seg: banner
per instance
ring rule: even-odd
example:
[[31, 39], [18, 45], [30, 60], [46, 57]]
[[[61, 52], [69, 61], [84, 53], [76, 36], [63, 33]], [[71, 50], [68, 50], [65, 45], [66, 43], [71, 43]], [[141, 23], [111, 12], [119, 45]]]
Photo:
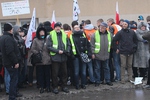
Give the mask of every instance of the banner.
[[35, 25], [36, 27], [36, 13], [35, 8], [34, 8], [32, 17], [29, 28], [26, 40], [25, 42], [26, 48], [30, 48], [32, 42], [32, 38], [35, 34], [36, 30]]
[[29, 2], [28, 0], [22, 0], [22, 1], [8, 2], [1, 3], [2, 11], [3, 16], [11, 16], [15, 15], [28, 14], [30, 13]]
[[73, 0], [73, 21], [78, 21], [79, 19], [80, 9], [79, 8], [78, 1], [77, 0]]

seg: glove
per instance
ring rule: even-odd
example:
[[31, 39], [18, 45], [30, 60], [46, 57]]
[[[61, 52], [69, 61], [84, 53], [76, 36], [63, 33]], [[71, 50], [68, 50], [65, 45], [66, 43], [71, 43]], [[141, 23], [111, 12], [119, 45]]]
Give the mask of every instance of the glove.
[[142, 40], [143, 43], [148, 43], [148, 41], [146, 40]]

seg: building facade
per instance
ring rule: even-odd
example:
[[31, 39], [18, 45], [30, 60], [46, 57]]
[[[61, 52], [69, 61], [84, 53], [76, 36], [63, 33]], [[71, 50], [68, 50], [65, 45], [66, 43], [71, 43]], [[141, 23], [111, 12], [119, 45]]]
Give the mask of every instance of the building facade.
[[[101, 18], [105, 20], [103, 21], [107, 21], [108, 18], [113, 18], [115, 19], [116, 6], [116, 2], [118, 1], [120, 18], [125, 19], [137, 21], [139, 15], [143, 15], [146, 20], [146, 18], [149, 14], [150, 16], [149, 4], [150, 6], [150, 0], [82, 0], [78, 0], [79, 7], [81, 12], [79, 16], [79, 22], [82, 20], [90, 19], [94, 25], [96, 25], [96, 21]], [[5, 22], [10, 22], [15, 25], [16, 24], [21, 25], [27, 22], [30, 22], [33, 10], [33, 8], [36, 8], [36, 13], [37, 25], [39, 22], [50, 21], [51, 21], [52, 15], [53, 10], [55, 10], [55, 14], [56, 20], [57, 21], [64, 23], [68, 23], [70, 25], [73, 19], [72, 17], [73, 9], [73, 0], [29, 0], [30, 12], [30, 14], [27, 14], [15, 16], [8, 16], [4, 17], [2, 14], [2, 7], [0, 7], [0, 33], [3, 29], [3, 26]], [[11, 2], [18, 1], [20, 0], [0, 0], [0, 3], [7, 2]], [[19, 19], [19, 21], [16, 20]]]

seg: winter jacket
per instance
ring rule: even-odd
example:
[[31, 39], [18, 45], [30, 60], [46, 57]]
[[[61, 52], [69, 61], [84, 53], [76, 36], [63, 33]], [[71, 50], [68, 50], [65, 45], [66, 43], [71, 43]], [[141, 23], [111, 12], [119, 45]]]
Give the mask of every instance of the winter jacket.
[[76, 51], [76, 55], [74, 56], [79, 57], [80, 57], [79, 53], [83, 53], [81, 52], [86, 53], [87, 53], [89, 58], [91, 58], [92, 57], [91, 46], [88, 40], [82, 31], [74, 31], [72, 35], [72, 37], [75, 47]]
[[145, 41], [142, 37], [146, 32], [147, 34], [147, 30], [143, 31], [139, 29], [136, 30], [136, 34], [138, 41], [137, 50], [134, 54], [133, 68], [134, 67], [144, 68], [148, 67], [149, 53], [149, 44], [147, 40]]
[[[128, 55], [129, 53], [129, 55], [135, 53], [137, 48], [137, 39], [136, 35], [134, 31], [130, 29], [123, 29], [121, 30], [117, 33], [113, 39], [113, 49], [116, 51], [118, 48], [121, 55], [122, 54]], [[120, 44], [116, 44], [117, 40], [119, 43]]]
[[[42, 54], [42, 63], [35, 64], [38, 65], [50, 65], [51, 63], [50, 55], [46, 45], [47, 38], [45, 39], [41, 39], [35, 38], [33, 41], [31, 49], [31, 54], [34, 54], [32, 53], [36, 54], [40, 52], [41, 50]], [[43, 47], [43, 51], [42, 48], [42, 46]], [[43, 46], [44, 45], [44, 48]]]
[[0, 39], [0, 47], [2, 54], [3, 65], [6, 67], [10, 67], [15, 66], [15, 64], [19, 63], [20, 58], [21, 60], [19, 50], [15, 41], [13, 37], [13, 34], [6, 32], [5, 31], [3, 35]]
[[[48, 39], [46, 43], [47, 45], [48, 50], [57, 54], [53, 55], [51, 55], [51, 60], [55, 62], [63, 62], [67, 61], [67, 55], [70, 51], [70, 43], [67, 37], [66, 38], [67, 42], [67, 46], [65, 51], [65, 46], [62, 40], [62, 34], [63, 34], [61, 30], [60, 33], [56, 33], [57, 35], [58, 47], [56, 50], [53, 46], [53, 43], [51, 35], [48, 36]], [[62, 54], [59, 54], [59, 50], [61, 50], [65, 53]]]
[[[95, 34], [92, 35], [91, 40], [91, 44], [92, 54], [96, 55], [95, 56], [95, 59], [104, 61], [105, 60], [109, 59], [110, 52], [109, 54], [108, 50], [108, 46], [109, 46], [107, 34], [108, 34], [107, 30], [105, 33], [101, 33], [99, 30], [100, 38], [100, 51], [97, 53], [95, 53], [95, 41], [96, 43], [95, 38]], [[112, 36], [111, 37], [112, 39]]]
[[149, 31], [143, 35], [142, 38], [148, 41], [149, 43], [150, 39], [150, 31]]

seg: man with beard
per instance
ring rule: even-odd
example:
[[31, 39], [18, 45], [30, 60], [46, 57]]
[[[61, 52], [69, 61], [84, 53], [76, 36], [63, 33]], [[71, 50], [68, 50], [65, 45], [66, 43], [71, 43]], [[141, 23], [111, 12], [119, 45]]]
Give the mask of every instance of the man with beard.
[[[125, 82], [125, 71], [127, 68], [128, 76], [128, 80], [129, 82], [133, 81], [132, 76], [132, 66], [133, 54], [136, 50], [137, 46], [137, 38], [135, 32], [133, 30], [129, 29], [129, 22], [128, 20], [124, 20], [122, 29], [115, 35], [113, 43], [114, 49], [117, 52], [115, 53], [120, 53], [121, 65], [121, 83], [124, 84]], [[118, 44], [115, 43], [118, 41]]]

